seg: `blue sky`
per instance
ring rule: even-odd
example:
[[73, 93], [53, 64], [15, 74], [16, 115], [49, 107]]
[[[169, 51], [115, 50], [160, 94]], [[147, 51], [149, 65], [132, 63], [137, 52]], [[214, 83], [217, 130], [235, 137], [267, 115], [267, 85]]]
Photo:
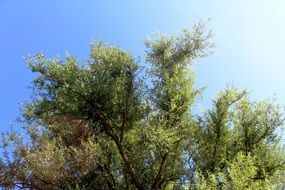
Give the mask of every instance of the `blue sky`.
[[101, 38], [111, 43], [119, 43], [122, 48], [130, 50], [137, 56], [143, 56], [144, 50], [143, 39], [157, 29], [168, 34], [177, 33], [185, 28], [189, 28], [200, 20], [212, 19], [209, 26], [215, 33], [213, 40], [216, 44], [215, 54], [205, 59], [198, 60], [195, 70], [197, 75], [197, 86], [207, 86], [202, 105], [207, 106], [216, 93], [225, 87], [228, 82], [232, 82], [238, 87], [251, 89], [253, 98], [260, 99], [272, 97], [275, 93], [278, 103], [285, 104], [285, 77], [283, 73], [285, 69], [285, 0], [219, 0], [211, 1], [201, 0], [197, 1], [191, 0], [112, 0], [99, 1], [93, 0], [50, 0], [46, 1], [34, 0], [0, 0], [0, 128], [1, 132], [6, 131], [19, 114], [20, 103], [30, 99], [31, 91], [27, 88], [34, 77], [28, 69], [23, 57], [33, 53], [44, 52], [48, 57], [59, 56], [64, 57], [66, 51], [82, 60], [87, 60], [89, 55], [89, 45], [91, 41]]

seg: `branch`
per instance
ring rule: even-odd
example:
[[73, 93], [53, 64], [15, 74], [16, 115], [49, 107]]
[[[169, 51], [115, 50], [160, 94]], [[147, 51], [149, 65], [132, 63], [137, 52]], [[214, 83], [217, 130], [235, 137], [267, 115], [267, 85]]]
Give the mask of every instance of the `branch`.
[[153, 189], [158, 189], [164, 181], [164, 175], [168, 160], [169, 154], [167, 153], [165, 153], [161, 163], [160, 166], [160, 168], [156, 178], [152, 186]]
[[[154, 182], [152, 186], [153, 189], [157, 189], [160, 188], [160, 187], [165, 180], [165, 171], [168, 163], [169, 157], [169, 155], [170, 151], [166, 153], [165, 153], [162, 159], [162, 162], [161, 162], [159, 171]], [[175, 142], [176, 144], [174, 148], [172, 150], [173, 152], [177, 149], [179, 145], [182, 140], [183, 139], [179, 139], [179, 140]], [[174, 159], [173, 162], [175, 159], [174, 157]]]
[[109, 137], [111, 137], [114, 141], [125, 164], [126, 168], [128, 172], [131, 176], [132, 180], [134, 183], [135, 187], [139, 190], [144, 190], [144, 189], [140, 181], [134, 168], [133, 167], [129, 158], [129, 156], [122, 144], [120, 140], [115, 133], [112, 127], [103, 116], [99, 115], [94, 117], [99, 119], [99, 123], [104, 127], [105, 131]]

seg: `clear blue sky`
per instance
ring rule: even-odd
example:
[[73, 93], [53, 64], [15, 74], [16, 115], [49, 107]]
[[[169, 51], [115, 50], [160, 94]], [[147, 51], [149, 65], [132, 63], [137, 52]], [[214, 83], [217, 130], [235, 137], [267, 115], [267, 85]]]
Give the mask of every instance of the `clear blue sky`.
[[197, 86], [206, 86], [204, 105], [208, 105], [212, 97], [229, 82], [233, 82], [237, 87], [253, 89], [252, 97], [257, 99], [271, 97], [275, 94], [279, 103], [285, 104], [285, 77], [284, 73], [285, 67], [285, 0], [217, 0], [213, 1], [205, 0], [196, 1], [192, 0], [107, 0], [101, 1], [97, 0], [50, 0], [46, 1], [34, 0], [0, 0], [0, 132], [8, 129], [10, 124], [19, 114], [19, 103], [29, 99], [31, 92], [27, 87], [34, 77], [27, 67], [23, 57], [38, 52], [44, 52], [50, 57], [59, 55], [64, 57], [66, 51], [82, 60], [88, 59], [90, 41], [101, 38], [111, 43], [119, 43], [122, 48], [130, 50], [137, 56], [142, 56], [144, 52], [144, 47], [142, 39], [157, 29], [165, 33], [177, 33], [184, 28], [189, 28], [201, 19], [213, 19], [208, 27], [213, 29], [215, 36], [212, 40], [218, 45], [213, 56], [200, 60], [195, 68], [197, 76]]

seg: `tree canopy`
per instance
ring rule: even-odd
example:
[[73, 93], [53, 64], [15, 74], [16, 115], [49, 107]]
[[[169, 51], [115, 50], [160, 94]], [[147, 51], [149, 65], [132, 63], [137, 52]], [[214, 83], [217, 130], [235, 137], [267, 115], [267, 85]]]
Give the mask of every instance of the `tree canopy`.
[[90, 60], [82, 63], [75, 57], [67, 55], [65, 59], [55, 58], [50, 59], [43, 54], [37, 54], [26, 59], [30, 68], [37, 75], [32, 84], [33, 96], [32, 100], [24, 105], [21, 124], [25, 134], [13, 131], [2, 135], [2, 155], [0, 159], [0, 188], [53, 190], [68, 189], [191, 189], [195, 190], [210, 189], [234, 189], [238, 190], [249, 189], [279, 189], [285, 182], [285, 156], [280, 133], [284, 125], [284, 117], [281, 107], [272, 100], [252, 101], [249, 97], [249, 91], [235, 88], [230, 84], [212, 100], [212, 106], [202, 114], [193, 112], [193, 106], [202, 95], [203, 88], [195, 88], [195, 78], [192, 65], [196, 59], [208, 56], [212, 51], [211, 34], [202, 22], [194, 26], [191, 31], [185, 30], [179, 35], [170, 36], [159, 34], [154, 38], [145, 41], [146, 49], [145, 61], [151, 66], [147, 71], [131, 53], [101, 41], [90, 44]]

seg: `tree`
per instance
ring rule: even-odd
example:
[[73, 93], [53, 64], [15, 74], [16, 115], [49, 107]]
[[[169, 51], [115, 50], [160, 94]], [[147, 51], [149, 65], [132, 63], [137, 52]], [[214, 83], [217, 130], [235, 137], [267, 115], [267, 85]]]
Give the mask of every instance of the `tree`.
[[284, 184], [285, 155], [282, 148], [278, 131], [283, 125], [284, 119], [279, 106], [269, 101], [249, 101], [248, 92], [229, 86], [213, 100], [213, 107], [199, 117], [192, 112], [191, 107], [204, 90], [193, 87], [195, 81], [191, 66], [195, 59], [209, 55], [213, 45], [210, 41], [211, 33], [206, 31], [204, 23], [198, 23], [191, 32], [185, 30], [179, 36], [167, 36], [159, 34], [157, 38], [146, 40], [146, 60], [151, 66], [150, 71], [145, 72], [130, 52], [123, 51], [117, 46], [113, 46], [100, 41], [91, 45], [90, 60], [84, 64], [80, 64], [76, 58], [68, 55], [65, 60], [46, 58], [42, 53], [28, 58], [28, 65], [37, 76], [32, 85], [34, 94], [32, 101], [23, 107], [23, 128], [27, 135], [22, 136], [13, 131], [3, 136], [3, 152], [0, 164], [0, 187], [7, 188], [30, 189], [186, 189], [269, 189]]

